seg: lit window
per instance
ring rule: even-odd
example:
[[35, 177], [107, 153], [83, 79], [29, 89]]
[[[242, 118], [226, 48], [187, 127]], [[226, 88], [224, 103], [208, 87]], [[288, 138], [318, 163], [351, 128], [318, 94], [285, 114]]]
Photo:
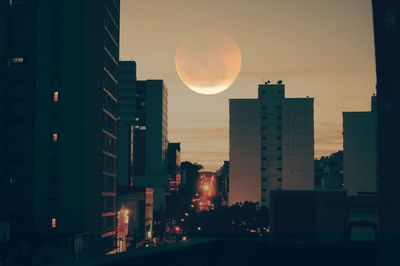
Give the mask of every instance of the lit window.
[[58, 91], [54, 91], [53, 94], [53, 100], [54, 102], [58, 102], [59, 100], [59, 92]]
[[52, 136], [52, 140], [53, 142], [57, 142], [58, 140], [58, 133], [53, 133]]
[[57, 226], [57, 219], [53, 217], [52, 219], [51, 217], [51, 228], [55, 229]]
[[12, 58], [12, 63], [23, 63], [24, 59], [25, 58], [19, 57], [15, 58]]

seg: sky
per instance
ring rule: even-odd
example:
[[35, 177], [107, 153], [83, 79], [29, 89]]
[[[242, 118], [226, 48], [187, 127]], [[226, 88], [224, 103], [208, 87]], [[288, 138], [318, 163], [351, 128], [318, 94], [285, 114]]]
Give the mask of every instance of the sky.
[[[202, 164], [206, 170], [215, 171], [222, 165], [224, 160], [229, 160], [229, 98], [256, 98], [258, 85], [269, 79], [273, 84], [278, 80], [284, 80], [286, 97], [314, 97], [315, 158], [326, 155], [342, 149], [342, 111], [370, 111], [370, 98], [375, 91], [376, 78], [375, 74], [371, 0], [201, 0], [121, 0], [120, 37], [120, 60], [136, 60], [138, 79], [163, 79], [168, 87], [168, 139], [172, 142], [181, 142], [181, 159]], [[175, 67], [175, 55], [177, 47], [188, 37], [200, 32], [216, 30], [228, 34], [236, 41], [240, 48], [242, 56], [241, 70], [237, 78], [228, 90], [216, 95], [203, 95], [193, 92], [180, 80]]]

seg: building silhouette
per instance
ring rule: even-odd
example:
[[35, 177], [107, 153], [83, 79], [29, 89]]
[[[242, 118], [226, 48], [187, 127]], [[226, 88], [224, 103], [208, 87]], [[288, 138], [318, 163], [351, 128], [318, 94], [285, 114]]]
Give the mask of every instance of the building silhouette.
[[180, 142], [176, 143], [168, 143], [168, 153], [167, 157], [168, 167], [167, 166], [168, 172], [168, 189], [167, 189], [169, 193], [173, 193], [179, 191], [181, 182], [180, 164], [181, 160], [181, 155], [180, 157], [181, 151], [181, 147]]
[[381, 265], [391, 265], [395, 262], [400, 262], [400, 255], [398, 251], [400, 247], [400, 211], [400, 171], [399, 167], [400, 155], [400, 144], [399, 140], [400, 132], [400, 111], [399, 104], [400, 98], [399, 94], [400, 88], [400, 51], [398, 18], [400, 17], [400, 6], [398, 1], [385, 0], [387, 1], [372, 0], [374, 28], [377, 88], [378, 124], [378, 187], [379, 221], [380, 245], [379, 251]]
[[217, 170], [216, 174], [218, 191], [217, 196], [219, 197], [219, 201], [218, 203], [222, 206], [226, 206], [227, 204], [228, 197], [229, 193], [229, 161], [224, 161], [223, 165]]
[[2, 218], [11, 221], [12, 240], [18, 241], [34, 236], [42, 240], [55, 237], [67, 237], [81, 243], [86, 248], [90, 240], [90, 250], [105, 252], [114, 249], [116, 218], [115, 204], [116, 190], [117, 90], [118, 84], [119, 34], [119, 0], [74, 1], [44, 0], [40, 1], [2, 1], [1, 11], [7, 15], [5, 28], [2, 20], [2, 33], [6, 40], [1, 53], [1, 138], [0, 159], [1, 186], [6, 192], [1, 200], [6, 211]]
[[136, 186], [141, 187], [148, 187], [154, 189], [154, 205], [155, 211], [165, 209], [165, 193], [168, 186], [167, 165], [167, 154], [168, 142], [167, 138], [168, 128], [167, 119], [168, 111], [167, 107], [168, 101], [167, 87], [163, 80], [139, 80], [136, 84], [136, 109], [134, 142], [135, 158], [135, 176], [133, 181]]
[[36, 153], [34, 128], [35, 114], [35, 96], [37, 91], [36, 80], [36, 39], [38, 8], [33, 1], [24, 2], [17, 5], [12, 5], [7, 1], [0, 1], [0, 8], [0, 65], [0, 210], [0, 221], [4, 222], [10, 230], [8, 234], [12, 241], [23, 240], [31, 238], [33, 229], [33, 192], [35, 153]]
[[118, 153], [117, 160], [117, 170], [118, 168], [117, 183], [118, 186], [133, 186], [134, 172], [134, 156], [135, 158], [134, 147], [135, 120], [136, 110], [136, 84], [137, 80], [136, 75], [136, 63], [133, 61], [119, 61], [119, 77], [118, 100], [118, 132], [117, 149]]
[[314, 182], [316, 190], [343, 190], [343, 151], [339, 151], [327, 156], [323, 156], [319, 159], [315, 161], [314, 166], [315, 164], [315, 182]]
[[350, 197], [362, 193], [376, 193], [377, 189], [377, 117], [376, 96], [371, 97], [371, 111], [363, 112], [343, 112], [343, 172], [344, 188]]
[[263, 205], [267, 205], [270, 191], [276, 189], [314, 189], [314, 132], [313, 109], [313, 98], [285, 98], [285, 85], [280, 81], [276, 84], [265, 83], [258, 86], [258, 99], [230, 99], [230, 182], [229, 205], [242, 201], [252, 201], [259, 202]]

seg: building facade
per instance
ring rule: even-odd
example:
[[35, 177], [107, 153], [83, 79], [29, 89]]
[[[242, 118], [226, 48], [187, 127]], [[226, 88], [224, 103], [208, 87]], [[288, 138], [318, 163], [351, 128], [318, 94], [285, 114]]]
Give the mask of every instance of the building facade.
[[398, 251], [400, 247], [400, 211], [400, 194], [397, 192], [400, 191], [400, 142], [398, 141], [400, 133], [400, 107], [398, 103], [400, 100], [400, 53], [399, 28], [398, 19], [400, 16], [400, 5], [398, 1], [386, 1], [372, 0], [373, 14], [377, 85], [378, 127], [378, 195], [380, 246], [379, 251], [380, 265], [391, 265], [395, 261], [400, 261], [400, 255]]
[[162, 213], [165, 209], [165, 196], [168, 185], [167, 164], [167, 156], [168, 142], [167, 138], [168, 126], [167, 122], [168, 106], [168, 100], [167, 87], [162, 80], [147, 80], [143, 81], [137, 81], [136, 86], [136, 104], [135, 127], [134, 141], [135, 173], [133, 182], [135, 186], [150, 188], [154, 189], [154, 211]]
[[303, 189], [305, 190], [314, 188], [314, 125], [313, 114], [314, 98], [285, 98], [284, 102], [282, 115], [283, 119], [282, 140], [282, 177], [283, 175], [282, 186], [283, 189]]
[[377, 129], [376, 96], [371, 97], [371, 111], [363, 112], [343, 112], [343, 168], [344, 188], [350, 196], [354, 196], [360, 193], [376, 193], [377, 189]]
[[117, 171], [118, 169], [117, 182], [117, 186], [126, 186], [133, 187], [134, 171], [135, 173], [134, 166], [134, 141], [136, 109], [136, 63], [133, 61], [119, 61], [119, 77], [118, 100], [118, 129], [117, 152], [118, 153], [117, 160]]
[[[11, 64], [5, 69], [1, 69], [3, 83], [6, 79], [6, 85], [1, 87], [1, 101], [7, 104], [6, 110], [2, 110], [1, 129], [6, 128], [4, 139], [15, 138], [16, 145], [12, 147], [2, 142], [2, 161], [13, 161], [13, 169], [3, 164], [1, 180], [9, 180], [15, 195], [21, 196], [25, 206], [28, 235], [53, 236], [75, 236], [82, 233], [89, 234], [93, 242], [92, 249], [105, 253], [115, 247], [116, 212], [115, 208], [116, 186], [117, 93], [118, 79], [119, 37], [119, 0], [88, 0], [78, 2], [41, 0], [43, 1], [8, 1], [6, 14], [10, 14], [7, 35], [10, 41], [4, 58]], [[17, 152], [20, 144], [26, 152], [19, 153], [19, 159], [11, 154]], [[22, 224], [11, 223], [15, 230], [25, 230]]]
[[245, 201], [260, 202], [261, 198], [261, 165], [260, 132], [260, 111], [258, 99], [229, 99], [229, 148], [230, 174], [228, 202], [229, 205]]
[[168, 168], [167, 166], [168, 172], [168, 191], [169, 193], [173, 193], [179, 191], [180, 186], [181, 182], [181, 176], [180, 169], [181, 157], [180, 155], [181, 151], [181, 147], [180, 143], [168, 143], [168, 153], [167, 158]]
[[[313, 109], [313, 98], [285, 98], [285, 85], [280, 81], [276, 84], [265, 83], [258, 86], [258, 99], [230, 99], [230, 180], [229, 205], [241, 201], [255, 201], [267, 206], [270, 191], [277, 189], [314, 189], [314, 132]], [[242, 195], [241, 199], [235, 195]]]

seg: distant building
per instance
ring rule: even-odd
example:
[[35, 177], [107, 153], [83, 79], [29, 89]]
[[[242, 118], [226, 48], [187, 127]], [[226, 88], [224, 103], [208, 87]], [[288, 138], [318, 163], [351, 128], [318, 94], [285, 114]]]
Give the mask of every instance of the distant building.
[[229, 161], [224, 161], [223, 165], [220, 167], [216, 174], [218, 190], [218, 195], [220, 198], [220, 204], [223, 205], [227, 205], [228, 198], [229, 192]]
[[168, 172], [168, 192], [171, 193], [179, 191], [180, 186], [181, 182], [180, 163], [181, 163], [180, 159], [180, 155], [181, 149], [180, 143], [168, 143], [168, 153], [167, 157], [168, 167], [167, 166]]
[[230, 99], [230, 184], [229, 205], [241, 201], [252, 201], [259, 202], [263, 205], [267, 205], [270, 191], [276, 189], [313, 189], [314, 185], [314, 132], [313, 109], [313, 98], [301, 98], [291, 99], [285, 98], [285, 86], [281, 81], [276, 84], [265, 83], [258, 86], [258, 99]]
[[343, 190], [343, 151], [339, 151], [328, 156], [323, 156], [319, 159], [315, 161], [314, 166], [315, 164], [315, 189], [320, 190]]
[[180, 168], [181, 158], [180, 160], [181, 148], [180, 143], [168, 143], [167, 161], [168, 181], [168, 185], [166, 193], [166, 218], [172, 220], [177, 220], [179, 211], [179, 202], [178, 193], [181, 188], [181, 173]]
[[365, 112], [343, 112], [343, 167], [344, 189], [347, 190], [349, 196], [357, 195], [360, 193], [375, 193], [377, 189], [377, 114], [375, 104], [376, 96], [373, 96], [371, 100], [372, 110]]
[[258, 99], [229, 99], [229, 113], [230, 117], [229, 122], [229, 149], [230, 173], [228, 203], [230, 205], [241, 202], [249, 201], [256, 202], [260, 202], [261, 198], [261, 175], [260, 122], [260, 111]]
[[116, 165], [118, 64], [119, 52], [119, 0], [77, 1], [44, 0], [39, 3], [35, 1], [1, 1], [0, 11], [2, 20], [4, 14], [7, 18], [1, 21], [0, 73], [0, 180], [1, 186], [0, 199], [2, 212], [0, 219], [11, 220], [11, 240], [20, 242], [34, 235], [43, 240], [57, 235], [74, 239], [88, 234], [93, 241], [89, 247], [101, 253], [112, 250], [115, 246], [116, 226]]

